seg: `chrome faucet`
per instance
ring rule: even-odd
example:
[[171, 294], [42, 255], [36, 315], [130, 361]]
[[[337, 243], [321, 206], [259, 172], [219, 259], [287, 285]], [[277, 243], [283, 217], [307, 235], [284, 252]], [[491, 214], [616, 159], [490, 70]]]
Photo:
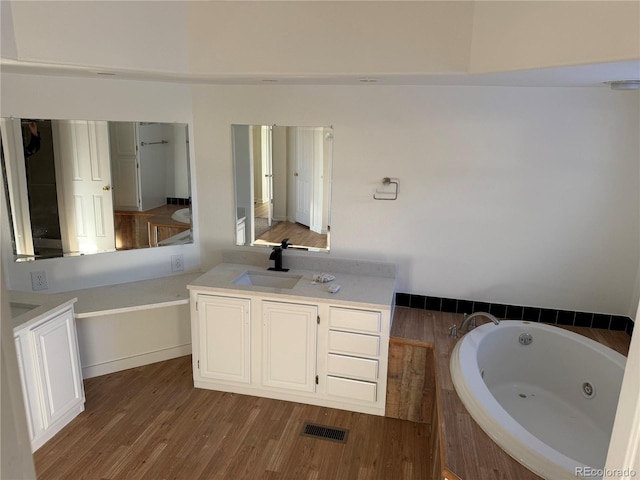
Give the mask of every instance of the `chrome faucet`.
[[471, 329], [476, 327], [476, 318], [483, 316], [491, 320], [495, 324], [497, 325], [501, 322], [495, 316], [489, 313], [485, 312], [475, 312], [469, 315], [464, 314], [464, 319], [462, 324], [460, 328], [460, 331], [464, 332], [466, 327], [468, 332]]
[[449, 330], [450, 334], [448, 335], [452, 338], [458, 338], [457, 331], [457, 325], [455, 324], [451, 326], [450, 325]]
[[283, 249], [287, 249], [289, 247], [288, 238], [281, 241], [281, 245], [274, 247], [272, 252], [269, 258], [270, 260], [274, 260], [274, 267], [269, 267], [268, 270], [277, 271], [281, 271], [285, 272], [290, 270], [287, 268], [282, 268], [282, 253]]

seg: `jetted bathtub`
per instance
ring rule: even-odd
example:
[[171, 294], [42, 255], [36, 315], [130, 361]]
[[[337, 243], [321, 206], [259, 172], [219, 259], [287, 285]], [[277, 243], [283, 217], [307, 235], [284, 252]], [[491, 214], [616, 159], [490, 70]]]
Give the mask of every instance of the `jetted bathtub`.
[[624, 356], [597, 342], [569, 331], [554, 326], [536, 323], [506, 320], [497, 325], [489, 322], [464, 335], [452, 351], [450, 368], [455, 389], [469, 413], [487, 434], [508, 454], [539, 476], [551, 480], [581, 478], [580, 472], [593, 472], [604, 467], [626, 361]]

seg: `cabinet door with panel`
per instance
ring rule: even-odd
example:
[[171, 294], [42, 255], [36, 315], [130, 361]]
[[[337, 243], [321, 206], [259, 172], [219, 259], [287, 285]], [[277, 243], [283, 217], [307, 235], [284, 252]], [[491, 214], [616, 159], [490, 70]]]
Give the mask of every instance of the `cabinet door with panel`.
[[69, 309], [50, 320], [32, 329], [31, 333], [36, 357], [36, 367], [38, 387], [41, 397], [41, 410], [44, 430], [61, 419], [73, 409], [84, 402], [84, 395], [77, 343], [73, 311]]
[[268, 301], [262, 301], [262, 308], [263, 323], [262, 328], [262, 385], [308, 392], [314, 392], [316, 383], [316, 354], [318, 309], [317, 305], [308, 305]]
[[198, 295], [197, 300], [198, 326], [199, 331], [198, 348], [199, 376], [204, 379], [211, 379], [236, 382], [247, 384], [251, 382], [251, 337], [250, 333], [251, 325], [251, 299], [208, 295]]
[[85, 401], [73, 308], [72, 306], [63, 306], [32, 325], [14, 328], [14, 336], [18, 366], [21, 380], [32, 451], [36, 450], [57, 433], [74, 418], [84, 410]]
[[[35, 423], [34, 415], [38, 415], [40, 408], [37, 396], [37, 392], [35, 388], [35, 382], [31, 380], [33, 372], [33, 370], [28, 363], [29, 357], [25, 358], [25, 352], [23, 350], [23, 342], [28, 342], [28, 338], [23, 335], [19, 335], [14, 337], [18, 367], [21, 383], [23, 398], [25, 405], [26, 416], [30, 443], [34, 441], [37, 433], [42, 432], [42, 425], [37, 426], [40, 431], [36, 432], [34, 423]], [[28, 347], [26, 354], [30, 354]], [[28, 387], [32, 384], [31, 388]]]

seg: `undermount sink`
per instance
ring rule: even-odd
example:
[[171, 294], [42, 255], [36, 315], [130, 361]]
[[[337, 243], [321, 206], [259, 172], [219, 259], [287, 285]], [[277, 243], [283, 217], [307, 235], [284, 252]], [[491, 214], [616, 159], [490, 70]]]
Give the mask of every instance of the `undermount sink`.
[[10, 306], [11, 318], [15, 318], [34, 309], [40, 305], [36, 305], [20, 303], [10, 302]]
[[302, 275], [293, 275], [284, 273], [263, 271], [246, 271], [233, 281], [232, 283], [236, 285], [243, 285], [290, 289], [295, 287], [295, 286], [302, 277]]

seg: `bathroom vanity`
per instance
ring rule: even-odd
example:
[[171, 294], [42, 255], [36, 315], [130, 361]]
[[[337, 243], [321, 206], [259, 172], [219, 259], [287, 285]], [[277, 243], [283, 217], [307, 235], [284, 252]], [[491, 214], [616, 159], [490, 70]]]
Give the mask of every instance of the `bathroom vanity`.
[[[222, 263], [190, 284], [191, 323], [194, 387], [253, 395], [380, 415], [385, 413], [388, 346], [394, 295], [394, 275], [384, 276], [331, 272], [337, 278], [329, 283], [315, 283], [312, 276], [320, 271], [293, 268], [287, 272], [268, 272], [265, 267], [233, 263]], [[328, 293], [328, 286], [337, 284], [342, 286], [337, 293]]]
[[77, 341], [73, 306], [75, 298], [68, 299], [63, 295], [52, 295], [43, 301], [44, 297], [26, 293], [12, 292], [10, 304], [14, 321], [14, 337], [32, 451], [36, 450], [50, 439], [74, 418], [83, 411], [85, 400]]

